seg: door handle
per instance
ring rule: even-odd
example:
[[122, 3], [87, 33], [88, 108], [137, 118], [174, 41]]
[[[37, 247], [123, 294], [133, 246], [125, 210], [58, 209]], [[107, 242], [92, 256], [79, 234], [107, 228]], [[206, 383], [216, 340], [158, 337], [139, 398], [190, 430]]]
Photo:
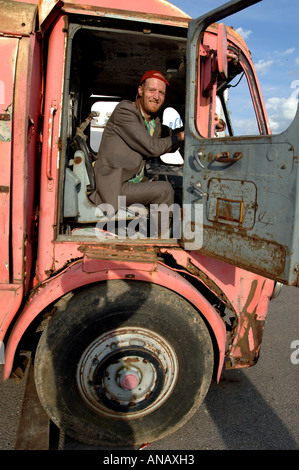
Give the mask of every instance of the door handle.
[[49, 112], [48, 129], [48, 142], [47, 153], [46, 168], [46, 172], [47, 178], [49, 181], [53, 180], [53, 177], [51, 173], [52, 157], [52, 143], [53, 135], [54, 119], [54, 115], [57, 110], [57, 108], [56, 101], [53, 101]]
[[204, 165], [201, 163], [200, 158], [203, 154], [203, 152], [201, 151], [198, 152], [194, 150], [193, 154], [194, 158], [199, 165], [200, 167], [204, 168]]
[[216, 155], [218, 156], [215, 157], [215, 161], [223, 163], [233, 163], [237, 161], [244, 156], [242, 152], [235, 152], [231, 158], [229, 152], [223, 152]]
[[200, 185], [196, 185], [192, 183], [190, 183], [190, 186], [202, 196], [200, 197], [207, 196], [207, 193], [204, 192], [199, 186]]

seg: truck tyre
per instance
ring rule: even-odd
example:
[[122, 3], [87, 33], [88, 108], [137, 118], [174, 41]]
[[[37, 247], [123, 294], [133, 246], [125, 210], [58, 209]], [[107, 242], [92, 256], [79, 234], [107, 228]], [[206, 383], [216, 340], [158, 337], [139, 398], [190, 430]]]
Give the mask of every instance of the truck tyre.
[[144, 444], [166, 436], [180, 427], [193, 415], [203, 400], [210, 385], [213, 369], [213, 347], [209, 332], [199, 312], [187, 301], [168, 289], [145, 282], [119, 280], [93, 285], [76, 292], [55, 313], [43, 331], [35, 356], [35, 378], [37, 391], [41, 402], [52, 421], [69, 436], [86, 444], [100, 446], [128, 446]]

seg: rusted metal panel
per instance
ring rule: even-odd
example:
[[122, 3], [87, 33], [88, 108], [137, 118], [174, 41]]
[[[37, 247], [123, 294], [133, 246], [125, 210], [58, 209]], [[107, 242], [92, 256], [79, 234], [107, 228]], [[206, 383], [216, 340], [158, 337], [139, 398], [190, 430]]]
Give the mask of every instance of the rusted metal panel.
[[17, 54], [18, 50], [19, 40], [15, 38], [0, 37], [1, 67], [0, 78], [0, 112], [2, 116], [0, 120], [0, 215], [0, 283], [9, 283], [11, 272], [10, 248], [11, 212], [11, 171], [12, 137], [13, 94], [15, 78]]
[[0, 114], [5, 116], [5, 120], [0, 122], [0, 129], [3, 130], [3, 126], [7, 126], [5, 137], [1, 132], [0, 143], [0, 233], [0, 336], [2, 340], [22, 301], [22, 297], [29, 285], [30, 275], [32, 267], [32, 253], [34, 218], [35, 213], [34, 202], [34, 193], [36, 186], [35, 176], [36, 146], [41, 95], [40, 80], [40, 51], [35, 35], [20, 38], [0, 36], [0, 46], [2, 66], [0, 83], [3, 85], [0, 102]]
[[[16, 78], [15, 97], [14, 133], [15, 138], [13, 147], [14, 157], [12, 196], [12, 221], [14, 228], [12, 240], [14, 246], [23, 247], [23, 258], [14, 256], [13, 263], [14, 279], [24, 279], [24, 292], [27, 293], [29, 286], [36, 240], [37, 210], [39, 188], [38, 171], [41, 136], [40, 132], [42, 117], [40, 113], [43, 90], [42, 86], [41, 53], [41, 47], [36, 34], [27, 38], [23, 38], [20, 42], [18, 66]], [[20, 182], [25, 185], [24, 195], [20, 191]], [[24, 211], [23, 222], [21, 225], [19, 214]], [[26, 96], [26, 100], [22, 97]]]
[[[226, 369], [236, 368], [249, 367], [254, 365], [258, 360], [265, 324], [266, 314], [259, 304], [265, 306], [265, 299], [269, 303], [271, 285], [269, 285], [269, 281], [265, 280], [261, 286], [256, 278], [251, 283], [249, 291], [244, 298], [244, 302], [238, 317], [238, 321], [235, 322], [234, 328], [229, 341], [229, 349], [227, 354], [229, 359], [225, 364]], [[239, 286], [243, 287], [246, 281], [242, 280]]]
[[137, 0], [128, 0], [124, 2], [120, 0], [78, 0], [71, 2], [63, 2], [59, 0], [41, 0], [39, 3], [39, 19], [42, 30], [50, 16], [55, 14], [61, 8], [62, 11], [68, 13], [86, 14], [100, 16], [104, 16], [127, 19], [133, 18], [140, 21], [144, 20], [149, 21], [185, 27], [190, 18], [187, 14], [171, 3], [163, 0], [149, 0], [146, 2], [141, 2]]
[[[2, 33], [7, 34], [15, 35], [26, 36], [30, 35], [35, 29], [37, 10], [37, 5], [21, 2], [9, 0], [0, 0], [0, 29]], [[36, 3], [33, 0], [32, 3]]]
[[258, 360], [269, 303], [274, 287], [274, 282], [261, 276], [257, 276], [242, 269], [216, 260], [199, 253], [167, 248], [160, 252], [173, 256], [177, 264], [185, 268], [191, 275], [195, 277], [214, 293], [230, 312], [229, 317], [229, 327], [227, 331], [226, 368], [234, 368], [249, 367], [255, 364]]
[[54, 229], [57, 224], [57, 200], [59, 172], [59, 156], [60, 152], [59, 141], [61, 129], [61, 111], [63, 96], [63, 92], [65, 65], [64, 67], [66, 46], [65, 17], [60, 17], [54, 26], [49, 40], [46, 83], [47, 83], [44, 106], [43, 139], [40, 184], [39, 238], [37, 276], [37, 280], [41, 281], [47, 278], [49, 274], [54, 268], [54, 248], [53, 239], [55, 239]]
[[[211, 65], [204, 55], [214, 50], [216, 34], [211, 34], [215, 25], [210, 26], [207, 34], [204, 30], [211, 22], [218, 21], [229, 11], [247, 6], [257, 2], [249, 0], [239, 1], [235, 0], [192, 22], [189, 28], [188, 38], [190, 55], [188, 65], [187, 104], [185, 150], [184, 181], [184, 204], [194, 207], [201, 205], [203, 209], [203, 243], [199, 250], [207, 255], [277, 281], [297, 285], [297, 272], [296, 268], [299, 264], [299, 225], [295, 219], [298, 212], [299, 197], [297, 156], [299, 152], [298, 125], [299, 114], [284, 134], [276, 136], [271, 135], [260, 89], [249, 51], [233, 32], [227, 31], [228, 53], [232, 50], [238, 51], [238, 68], [234, 72], [237, 76], [242, 70], [246, 76], [252, 101], [256, 114], [260, 135], [253, 137], [248, 136], [215, 138], [214, 131], [214, 120], [216, 93], [215, 85], [221, 84], [221, 74], [216, 65], [215, 74], [211, 73]], [[205, 48], [199, 46], [203, 36]]]
[[42, 0], [38, 2], [38, 4], [39, 22], [40, 26], [44, 24], [46, 20], [51, 14], [56, 7], [57, 9], [62, 6], [63, 2], [59, 0]]
[[188, 19], [191, 17], [174, 5], [169, 2], [162, 0], [149, 0], [146, 2], [141, 2], [138, 0], [128, 0], [124, 2], [121, 0], [76, 0], [72, 2], [65, 2], [64, 7], [66, 10], [72, 8], [84, 10], [95, 11], [100, 10], [107, 11], [108, 15], [114, 11], [123, 12], [123, 16], [134, 16], [135, 13], [139, 13], [146, 17], [160, 17], [162, 22], [163, 18], [181, 18]]
[[99, 244], [97, 245], [83, 245], [77, 249], [78, 251], [84, 253], [85, 258], [93, 259], [97, 259], [123, 261], [131, 261], [135, 262], [139, 261], [153, 263], [157, 262], [157, 248], [154, 246], [143, 246], [137, 245], [133, 246], [127, 245], [103, 245]]
[[[188, 24], [189, 19], [172, 16], [158, 14], [150, 11], [149, 12], [119, 9], [103, 8], [101, 6], [77, 5], [71, 3], [67, 3], [63, 5], [62, 11], [66, 13], [75, 13], [83, 15], [92, 15], [108, 17], [125, 20], [131, 20], [143, 22], [148, 23], [156, 23], [171, 26], [186, 28]], [[150, 30], [146, 31], [150, 33]]]
[[274, 279], [281, 276], [284, 271], [286, 259], [286, 253], [285, 248], [274, 241], [248, 236], [244, 233], [235, 233], [233, 229], [227, 227], [219, 229], [217, 223], [212, 227], [206, 226], [202, 251], [210, 256], [218, 259], [231, 261], [233, 264], [266, 277]]

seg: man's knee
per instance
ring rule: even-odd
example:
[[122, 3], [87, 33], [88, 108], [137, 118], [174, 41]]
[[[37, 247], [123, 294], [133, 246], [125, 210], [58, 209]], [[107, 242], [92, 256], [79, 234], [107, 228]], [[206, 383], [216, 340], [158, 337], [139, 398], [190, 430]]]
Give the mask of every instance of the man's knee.
[[164, 203], [165, 204], [170, 205], [174, 203], [174, 190], [170, 182], [164, 181], [160, 181], [156, 183], [160, 184], [159, 185], [159, 192], [155, 198], [154, 204], [155, 203], [160, 204]]

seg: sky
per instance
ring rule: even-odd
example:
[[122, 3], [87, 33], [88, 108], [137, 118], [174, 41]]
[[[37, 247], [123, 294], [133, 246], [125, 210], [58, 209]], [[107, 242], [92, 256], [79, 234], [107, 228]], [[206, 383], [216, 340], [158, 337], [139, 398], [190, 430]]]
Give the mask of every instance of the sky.
[[[231, 26], [241, 34], [245, 40], [251, 53], [258, 77], [271, 127], [273, 133], [279, 133], [285, 130], [292, 121], [297, 110], [299, 89], [299, 36], [298, 32], [299, 0], [262, 0], [262, 1], [246, 9], [223, 20], [226, 25]], [[226, 3], [226, 0], [171, 0], [171, 3], [181, 9], [194, 19]], [[250, 119], [247, 115], [246, 106], [242, 104], [237, 111], [242, 114], [243, 120], [240, 116], [240, 127], [244, 126], [243, 133], [250, 134]]]

